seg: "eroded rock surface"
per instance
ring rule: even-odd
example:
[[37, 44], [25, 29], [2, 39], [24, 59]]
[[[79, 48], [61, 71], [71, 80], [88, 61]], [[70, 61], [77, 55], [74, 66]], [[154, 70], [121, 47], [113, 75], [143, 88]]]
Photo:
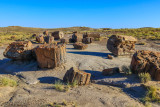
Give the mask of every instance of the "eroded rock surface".
[[73, 45], [75, 49], [78, 49], [83, 50], [87, 48], [88, 46], [88, 45], [81, 43], [74, 43]]
[[133, 37], [131, 36], [116, 35], [112, 35], [108, 40], [107, 45], [108, 50], [114, 54], [116, 56], [130, 55], [134, 53], [135, 51], [135, 44], [137, 40]]

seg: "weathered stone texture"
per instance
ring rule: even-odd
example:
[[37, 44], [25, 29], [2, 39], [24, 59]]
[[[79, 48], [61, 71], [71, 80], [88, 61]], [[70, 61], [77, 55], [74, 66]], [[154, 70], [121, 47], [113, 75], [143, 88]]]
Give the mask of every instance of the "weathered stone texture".
[[92, 43], [94, 38], [92, 37], [85, 37], [87, 38], [83, 38], [82, 41], [83, 43], [88, 44]]
[[47, 35], [49, 36], [44, 36], [44, 41], [49, 44], [52, 43], [54, 43], [54, 37], [52, 36]]
[[130, 55], [134, 53], [135, 51], [135, 44], [137, 40], [133, 37], [131, 36], [116, 35], [112, 35], [108, 40], [107, 42], [107, 46], [108, 50], [114, 54], [116, 56]]
[[10, 44], [9, 45], [5, 50], [3, 54], [5, 57], [10, 58], [16, 60], [29, 60], [33, 58], [32, 51], [32, 43], [29, 41], [16, 41], [18, 42], [14, 42]]
[[72, 36], [72, 42], [75, 42], [73, 43], [78, 42], [82, 42], [83, 36], [84, 35], [77, 32], [74, 32]]
[[73, 44], [73, 45], [75, 49], [78, 49], [83, 50], [87, 48], [88, 46], [88, 45], [81, 43], [77, 43], [79, 42]]
[[61, 44], [57, 45], [53, 44], [43, 44], [45, 45], [41, 45], [36, 48], [35, 47], [35, 51], [39, 67], [42, 68], [53, 68], [58, 67], [64, 63], [66, 62], [66, 56], [65, 58], [66, 52], [66, 48], [65, 44]]
[[36, 41], [39, 43], [44, 43], [44, 36], [42, 35], [40, 35], [36, 37]]
[[51, 34], [54, 38], [56, 40], [58, 40], [64, 37], [64, 33], [60, 31], [56, 31]]
[[87, 33], [83, 34], [83, 38], [90, 37], [95, 38], [93, 39], [100, 38], [100, 33], [92, 32], [91, 33]]
[[83, 71], [79, 71], [78, 69], [72, 67], [72, 68], [69, 69], [66, 73], [63, 79], [63, 81], [72, 83], [73, 82], [77, 82], [79, 86], [80, 85], [86, 85], [90, 83], [90, 79], [91, 75], [90, 73], [87, 73]]
[[146, 73], [146, 72], [150, 73], [151, 77], [156, 80], [160, 80], [160, 52], [147, 51], [141, 50], [143, 51], [138, 51], [133, 55], [131, 63], [131, 69], [133, 73]]

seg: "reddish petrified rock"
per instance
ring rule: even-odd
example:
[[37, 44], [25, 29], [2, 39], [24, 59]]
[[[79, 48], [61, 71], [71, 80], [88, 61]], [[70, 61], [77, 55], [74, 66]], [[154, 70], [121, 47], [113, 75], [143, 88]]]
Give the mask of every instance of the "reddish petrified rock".
[[36, 41], [39, 43], [44, 43], [44, 36], [42, 35], [40, 35], [36, 37]]
[[73, 45], [75, 49], [78, 49], [83, 50], [87, 48], [88, 46], [88, 45], [81, 43], [77, 43], [79, 42], [73, 44]]
[[83, 38], [82, 41], [83, 43], [88, 44], [89, 44], [93, 42], [93, 37], [85, 37], [87, 38]]
[[10, 58], [16, 60], [28, 60], [33, 59], [32, 48], [32, 43], [29, 41], [16, 41], [18, 42], [14, 42], [9, 45], [5, 50], [3, 54], [5, 57]]
[[108, 59], [113, 59], [113, 56], [109, 55], [108, 56], [107, 55]]
[[49, 36], [44, 36], [44, 41], [49, 44], [52, 43], [54, 43], [54, 37], [52, 36], [47, 35]]
[[68, 70], [63, 78], [64, 83], [65, 82], [69, 82], [72, 83], [73, 82], [77, 82], [79, 86], [80, 85], [86, 85], [90, 83], [90, 79], [91, 75], [90, 73], [87, 73], [83, 71], [81, 71], [77, 69], [72, 67], [73, 68], [71, 68]]
[[75, 42], [73, 43], [78, 42], [82, 42], [83, 36], [84, 35], [77, 32], [74, 32], [72, 36], [72, 42]]
[[48, 30], [47, 30], [43, 32], [43, 34], [48, 36]]
[[131, 63], [131, 69], [133, 73], [146, 73], [146, 72], [150, 73], [151, 77], [156, 80], [160, 80], [160, 52], [147, 51], [141, 50], [143, 51], [138, 51], [133, 55]]
[[69, 42], [69, 38], [63, 38], [60, 40], [61, 42], [62, 43], [68, 44]]
[[83, 34], [83, 38], [90, 37], [95, 38], [93, 39], [100, 38], [100, 33], [92, 32], [91, 33], [87, 33]]
[[107, 45], [108, 50], [114, 54], [116, 56], [131, 55], [135, 52], [135, 44], [137, 40], [133, 37], [131, 36], [116, 35], [112, 35], [108, 40]]
[[55, 40], [58, 40], [64, 37], [64, 33], [61, 31], [56, 31], [52, 33], [52, 37], [53, 36]]
[[102, 71], [102, 75], [106, 76], [111, 75], [118, 73], [119, 73], [119, 68], [115, 67], [117, 68], [113, 68], [105, 69]]
[[65, 58], [66, 52], [66, 48], [65, 44], [58, 44], [60, 45], [52, 44], [43, 44], [45, 45], [41, 45], [36, 48], [35, 47], [35, 51], [39, 67], [42, 68], [53, 68], [58, 67], [64, 63], [66, 62], [66, 56]]

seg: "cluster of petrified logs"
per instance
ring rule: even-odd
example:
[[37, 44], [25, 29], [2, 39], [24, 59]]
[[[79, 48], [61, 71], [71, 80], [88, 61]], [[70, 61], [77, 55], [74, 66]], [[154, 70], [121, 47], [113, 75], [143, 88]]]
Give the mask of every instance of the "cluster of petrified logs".
[[131, 36], [116, 35], [112, 35], [108, 40], [107, 45], [108, 50], [111, 52], [116, 56], [117, 56], [132, 55], [135, 51], [135, 44], [137, 40], [133, 37]]

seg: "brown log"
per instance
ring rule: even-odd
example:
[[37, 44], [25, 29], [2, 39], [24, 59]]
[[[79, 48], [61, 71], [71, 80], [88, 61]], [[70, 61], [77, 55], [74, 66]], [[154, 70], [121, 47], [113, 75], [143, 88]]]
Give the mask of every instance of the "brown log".
[[76, 42], [78, 43], [74, 43], [73, 45], [75, 49], [78, 49], [83, 50], [87, 48], [89, 46], [86, 44], [80, 43]]

